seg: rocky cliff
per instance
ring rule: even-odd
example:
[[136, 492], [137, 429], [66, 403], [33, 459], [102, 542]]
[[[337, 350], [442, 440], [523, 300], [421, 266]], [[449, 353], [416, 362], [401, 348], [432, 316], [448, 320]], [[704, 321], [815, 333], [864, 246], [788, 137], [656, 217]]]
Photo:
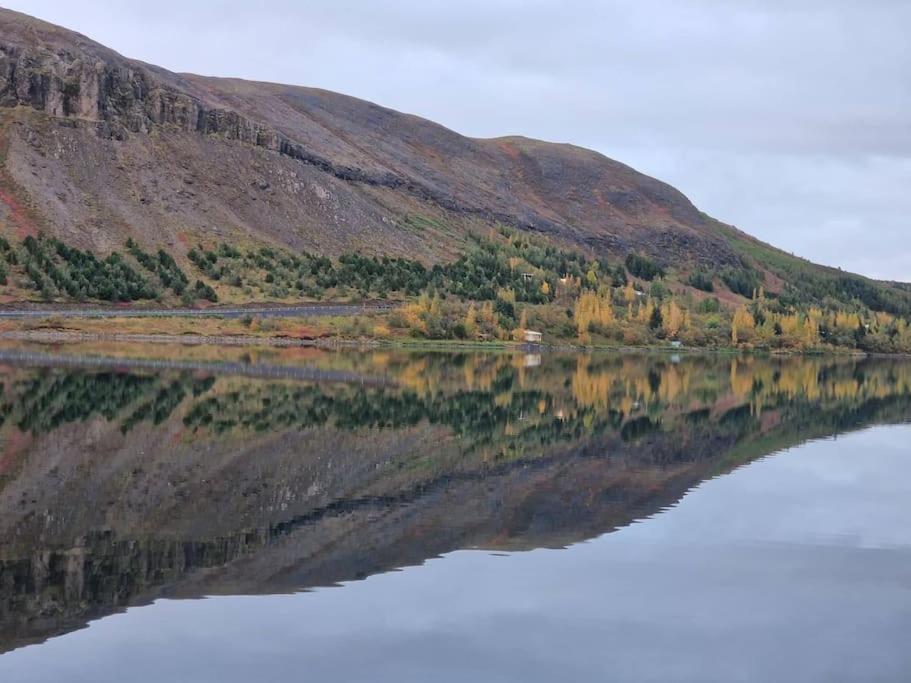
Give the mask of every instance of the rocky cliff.
[[44, 229], [83, 245], [107, 250], [131, 236], [143, 242], [180, 247], [193, 240], [228, 237], [308, 248], [331, 254], [350, 249], [416, 254], [432, 261], [457, 251], [469, 229], [505, 222], [603, 253], [643, 249], [667, 261], [675, 258], [730, 264], [738, 260], [715, 223], [701, 214], [681, 193], [624, 165], [584, 149], [515, 137], [486, 140], [466, 138], [431, 122], [342, 95], [315, 89], [173, 73], [123, 57], [83, 36], [11, 11], [0, 10], [0, 108], [4, 168], [3, 199], [8, 227], [23, 232]]

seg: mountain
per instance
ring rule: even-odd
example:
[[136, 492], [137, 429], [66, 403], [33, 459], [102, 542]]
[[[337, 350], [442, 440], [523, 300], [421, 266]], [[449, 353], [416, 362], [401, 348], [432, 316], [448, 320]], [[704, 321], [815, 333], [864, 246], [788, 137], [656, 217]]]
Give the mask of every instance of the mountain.
[[[357, 248], [436, 258], [457, 247], [466, 226], [499, 221], [602, 251], [629, 252], [640, 248], [669, 260], [676, 255], [734, 264], [738, 258], [716, 223], [702, 214], [678, 190], [590, 150], [516, 137], [482, 140], [465, 137], [431, 122], [350, 97], [316, 89], [174, 73], [123, 57], [83, 36], [15, 12], [0, 9], [0, 102], [3, 106], [4, 202], [7, 221], [21, 231], [42, 229], [83, 246], [102, 250], [120, 247], [128, 235], [148, 243], [174, 244], [214, 236], [271, 242], [333, 254]], [[410, 216], [427, 217], [425, 232], [409, 224]]]
[[472, 237], [501, 225], [606, 262], [621, 263], [632, 254], [643, 254], [664, 269], [679, 292], [691, 286], [694, 269], [715, 278], [715, 294], [733, 308], [761, 286], [770, 295], [788, 294], [786, 305], [824, 306], [829, 300], [899, 316], [911, 316], [911, 287], [880, 282], [815, 265], [782, 252], [702, 213], [679, 190], [590, 150], [518, 137], [470, 139], [434, 123], [347, 96], [318, 89], [176, 73], [127, 58], [79, 34], [12, 11], [0, 10], [0, 234], [15, 238], [42, 233], [100, 255], [122, 248], [128, 237], [144, 248], [164, 249], [186, 267], [192, 246], [225, 243], [253, 248], [274, 247], [332, 257], [353, 252], [409, 257], [427, 264], [451, 262], [468, 248]]

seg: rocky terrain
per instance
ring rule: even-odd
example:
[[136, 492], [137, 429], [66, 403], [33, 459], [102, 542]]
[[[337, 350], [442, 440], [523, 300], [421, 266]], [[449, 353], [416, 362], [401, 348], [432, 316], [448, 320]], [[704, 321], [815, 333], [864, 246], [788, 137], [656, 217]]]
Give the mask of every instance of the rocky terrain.
[[678, 190], [587, 149], [515, 137], [482, 140], [465, 137], [436, 124], [350, 97], [316, 89], [174, 73], [121, 56], [83, 36], [14, 12], [0, 9], [0, 106], [3, 172], [0, 200], [7, 229], [22, 234], [42, 229], [78, 245], [104, 251], [121, 246], [128, 235], [144, 244], [182, 249], [202, 238], [268, 242], [330, 254], [356, 249], [422, 256], [432, 261], [458, 251], [466, 231], [500, 222], [550, 235], [601, 254], [642, 249], [667, 261], [676, 258], [722, 265], [738, 262], [721, 225], [701, 214]]

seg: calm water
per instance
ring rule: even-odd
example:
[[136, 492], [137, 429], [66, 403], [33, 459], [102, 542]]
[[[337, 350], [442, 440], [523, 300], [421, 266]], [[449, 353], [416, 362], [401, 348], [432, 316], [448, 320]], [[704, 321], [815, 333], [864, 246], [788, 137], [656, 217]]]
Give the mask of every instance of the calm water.
[[185, 350], [179, 362], [132, 362], [123, 356], [162, 354], [157, 348], [0, 350], [0, 682], [35, 681], [908, 681], [911, 672], [911, 364], [898, 361], [594, 355], [547, 355], [223, 350], [216, 362], [201, 349]]

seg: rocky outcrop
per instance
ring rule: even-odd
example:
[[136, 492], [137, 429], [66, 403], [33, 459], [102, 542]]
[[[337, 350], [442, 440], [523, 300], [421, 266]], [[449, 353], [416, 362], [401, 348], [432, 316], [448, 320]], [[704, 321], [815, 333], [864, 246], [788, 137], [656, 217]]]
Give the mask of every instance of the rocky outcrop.
[[100, 136], [122, 139], [129, 133], [146, 134], [155, 125], [169, 125], [185, 131], [216, 135], [282, 153], [342, 175], [347, 173], [352, 180], [371, 180], [366, 177], [359, 177], [355, 168], [336, 170], [329, 161], [313, 156], [274, 130], [234, 111], [207, 107], [198, 99], [162, 85], [147, 68], [126, 62], [112, 63], [66, 52], [56, 55], [40, 49], [21, 49], [0, 43], [0, 106], [28, 106], [55, 118], [70, 118], [96, 124]]
[[[512, 223], [516, 222], [514, 215], [465, 204], [417, 181], [391, 172], [371, 173], [359, 167], [338, 165], [288, 138], [274, 129], [232, 110], [207, 107], [201, 100], [163, 85], [144, 67], [128, 63], [116, 64], [65, 53], [56, 55], [37, 50], [22, 50], [0, 44], [0, 106], [30, 106], [53, 117], [94, 123], [99, 137], [123, 140], [131, 133], [147, 135], [154, 126], [171, 126], [183, 131], [216, 136], [266, 149], [315, 167], [342, 180], [404, 191], [422, 200], [433, 202], [448, 210]], [[556, 225], [544, 220], [537, 228], [556, 230]]]

